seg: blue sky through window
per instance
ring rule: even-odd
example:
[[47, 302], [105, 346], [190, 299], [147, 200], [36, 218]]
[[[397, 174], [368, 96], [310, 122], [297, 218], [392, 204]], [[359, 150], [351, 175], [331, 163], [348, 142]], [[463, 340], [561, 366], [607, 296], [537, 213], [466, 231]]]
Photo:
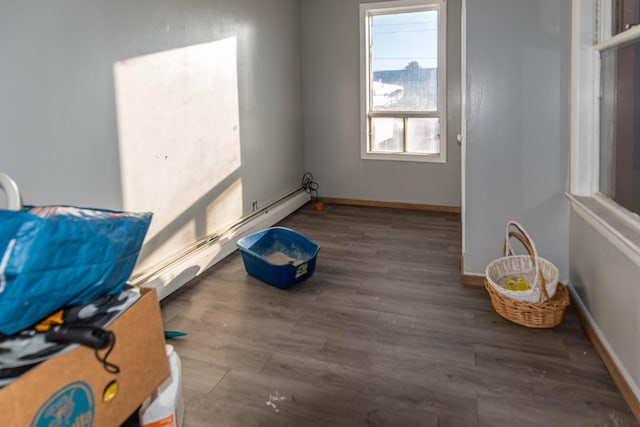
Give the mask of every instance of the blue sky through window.
[[417, 61], [422, 68], [437, 68], [438, 22], [438, 14], [437, 10], [399, 13], [372, 16], [372, 43], [373, 47], [372, 60], [372, 71], [403, 70], [410, 62]]

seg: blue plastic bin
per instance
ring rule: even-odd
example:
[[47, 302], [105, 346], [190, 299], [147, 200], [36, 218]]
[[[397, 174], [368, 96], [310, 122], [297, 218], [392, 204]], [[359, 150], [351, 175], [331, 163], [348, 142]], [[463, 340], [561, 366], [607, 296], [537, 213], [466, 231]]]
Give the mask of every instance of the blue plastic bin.
[[299, 232], [283, 227], [273, 227], [249, 235], [237, 241], [237, 245], [240, 251], [247, 273], [270, 285], [283, 289], [287, 288], [310, 277], [315, 270], [316, 260], [320, 246]]

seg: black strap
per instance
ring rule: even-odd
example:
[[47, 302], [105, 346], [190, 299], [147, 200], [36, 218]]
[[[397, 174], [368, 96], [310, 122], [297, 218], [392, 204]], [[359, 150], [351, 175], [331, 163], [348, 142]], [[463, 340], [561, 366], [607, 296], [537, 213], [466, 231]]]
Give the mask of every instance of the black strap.
[[112, 351], [115, 345], [115, 334], [111, 331], [107, 331], [110, 338], [109, 343], [105, 351], [104, 356], [100, 356], [100, 350], [96, 348], [95, 353], [96, 359], [102, 363], [105, 370], [106, 371], [113, 374], [117, 374], [120, 372], [120, 368], [116, 365], [106, 360]]

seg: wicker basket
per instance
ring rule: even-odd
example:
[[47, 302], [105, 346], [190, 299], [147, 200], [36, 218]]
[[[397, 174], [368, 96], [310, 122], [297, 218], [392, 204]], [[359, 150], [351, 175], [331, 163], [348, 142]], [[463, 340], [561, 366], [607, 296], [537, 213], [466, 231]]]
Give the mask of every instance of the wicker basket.
[[543, 302], [533, 303], [513, 299], [495, 291], [494, 287], [485, 279], [484, 284], [486, 289], [490, 296], [492, 305], [497, 313], [506, 319], [521, 325], [532, 328], [553, 328], [561, 323], [566, 308], [570, 302], [569, 293], [567, 289], [562, 283], [558, 283], [555, 295], [551, 298]]
[[[485, 270], [485, 276], [489, 284], [496, 292], [511, 298], [532, 303], [537, 303], [553, 297], [556, 291], [559, 273], [557, 268], [554, 264], [538, 255], [535, 244], [523, 227], [515, 221], [511, 221], [507, 224], [503, 250], [503, 256], [491, 262]], [[507, 280], [519, 277], [523, 275], [529, 286], [530, 290], [512, 290], [507, 287]], [[515, 255], [511, 243], [511, 238], [517, 238], [528, 251], [528, 255]], [[547, 287], [540, 286], [543, 281]]]

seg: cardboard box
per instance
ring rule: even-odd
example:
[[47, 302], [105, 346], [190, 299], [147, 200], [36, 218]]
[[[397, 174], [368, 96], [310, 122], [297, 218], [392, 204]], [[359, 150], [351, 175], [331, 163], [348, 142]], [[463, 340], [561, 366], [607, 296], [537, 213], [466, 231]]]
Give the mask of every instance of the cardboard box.
[[[96, 358], [93, 349], [81, 346], [44, 362], [33, 368], [9, 385], [0, 390], [0, 425], [16, 427], [27, 426], [35, 427], [46, 426], [98, 426], [113, 427], [120, 426], [138, 407], [170, 374], [165, 348], [164, 329], [155, 289], [141, 289], [143, 296], [106, 328], [114, 332], [116, 339], [114, 348], [107, 360], [121, 368], [118, 374], [108, 373]], [[115, 396], [108, 394], [117, 389]]]

